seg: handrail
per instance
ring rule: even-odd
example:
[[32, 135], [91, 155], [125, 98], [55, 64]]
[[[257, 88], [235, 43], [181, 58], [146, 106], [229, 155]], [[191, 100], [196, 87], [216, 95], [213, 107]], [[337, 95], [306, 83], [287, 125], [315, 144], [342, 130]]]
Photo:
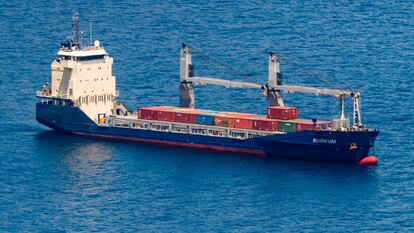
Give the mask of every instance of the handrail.
[[71, 99], [70, 96], [71, 95], [63, 94], [57, 95], [50, 93], [52, 92], [42, 91], [36, 91], [36, 96], [39, 97], [55, 98], [64, 99]]
[[[284, 134], [284, 132], [276, 131], [262, 131], [243, 129], [230, 128], [217, 126], [198, 125], [182, 123], [169, 122], [149, 120], [139, 119], [135, 119], [128, 117], [111, 116], [106, 118], [104, 122], [98, 122], [98, 126], [109, 126], [125, 128], [138, 128], [144, 130], [164, 131], [166, 132], [181, 133], [199, 135], [213, 136], [222, 137], [226, 137], [238, 139], [246, 139], [254, 137], [264, 136], [276, 134]], [[211, 130], [224, 133], [224, 135], [218, 134], [217, 135], [210, 133]], [[232, 133], [240, 134], [244, 134], [244, 136], [236, 135], [238, 136], [232, 136]], [[185, 128], [185, 131], [177, 130], [173, 130], [180, 128]], [[196, 133], [192, 130], [202, 130]], [[133, 126], [141, 124], [142, 127]]]

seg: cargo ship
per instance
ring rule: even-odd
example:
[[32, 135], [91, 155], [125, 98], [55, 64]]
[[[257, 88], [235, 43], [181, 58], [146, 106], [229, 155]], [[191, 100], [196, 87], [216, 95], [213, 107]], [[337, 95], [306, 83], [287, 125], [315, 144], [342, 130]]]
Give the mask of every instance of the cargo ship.
[[[377, 164], [377, 157], [370, 155], [379, 131], [362, 124], [360, 109], [360, 93], [356, 91], [318, 88], [283, 84], [280, 69], [280, 60], [274, 52], [268, 55], [268, 83], [264, 84], [195, 76], [191, 56], [191, 50], [185, 43], [180, 46], [180, 78], [178, 88], [180, 99], [179, 107], [169, 106], [144, 106], [131, 111], [118, 99], [119, 93], [116, 88], [116, 78], [112, 73], [113, 58], [109, 55], [99, 41], [92, 41], [92, 36], [86, 44], [79, 29], [79, 14], [74, 14], [73, 19], [73, 36], [62, 43], [56, 57], [52, 62], [50, 81], [44, 83], [42, 90], [37, 91], [36, 118], [38, 122], [50, 128], [63, 133], [108, 139], [200, 149], [268, 157], [330, 162], [338, 162], [371, 165]], [[263, 116], [251, 113], [226, 112], [195, 108], [194, 87], [207, 84], [218, 85], [233, 88], [254, 88], [265, 94], [268, 103], [267, 114]], [[285, 105], [281, 94], [299, 92], [333, 96], [341, 102], [341, 108], [337, 118], [329, 120], [309, 119], [299, 119], [299, 109]], [[346, 117], [344, 104], [347, 97], [352, 98], [352, 122]]]

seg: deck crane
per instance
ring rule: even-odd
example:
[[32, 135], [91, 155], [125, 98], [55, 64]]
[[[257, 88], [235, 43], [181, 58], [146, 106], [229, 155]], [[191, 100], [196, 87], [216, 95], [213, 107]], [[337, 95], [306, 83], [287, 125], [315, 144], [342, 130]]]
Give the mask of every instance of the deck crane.
[[194, 76], [194, 71], [191, 56], [191, 50], [184, 42], [181, 47], [180, 74], [180, 83], [179, 87], [180, 93], [180, 103], [181, 107], [194, 108], [195, 104], [195, 97], [193, 85], [207, 85], [207, 84], [223, 86], [227, 88], [254, 88], [264, 90], [265, 95], [269, 106], [282, 106], [284, 105], [281, 93], [282, 91], [287, 93], [296, 92], [309, 93], [319, 95], [330, 95], [341, 99], [341, 109], [340, 118], [334, 120], [334, 124], [336, 123], [340, 129], [345, 129], [349, 128], [344, 109], [345, 97], [350, 96], [353, 102], [353, 121], [352, 128], [359, 128], [363, 127], [361, 119], [360, 108], [360, 93], [355, 91], [334, 89], [319, 88], [293, 85], [282, 85], [282, 76], [280, 70], [280, 61], [274, 52], [269, 52], [268, 63], [268, 84], [260, 84], [251, 82], [227, 80], [218, 78], [208, 77], [200, 77]]

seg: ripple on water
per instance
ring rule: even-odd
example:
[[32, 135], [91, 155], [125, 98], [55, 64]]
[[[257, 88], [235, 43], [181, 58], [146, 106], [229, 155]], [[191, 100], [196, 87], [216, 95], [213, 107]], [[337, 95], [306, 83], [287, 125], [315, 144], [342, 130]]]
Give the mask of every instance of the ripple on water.
[[[413, 74], [414, 38], [412, 6], [410, 1], [390, 1], [386, 3], [304, 2], [263, 2], [259, 4], [248, 2], [167, 2], [163, 1], [125, 2], [54, 3], [42, 0], [28, 3], [0, 2], [1, 33], [0, 92], [1, 123], [0, 172], [0, 231], [166, 231], [335, 231], [413, 231], [414, 196], [413, 155]], [[267, 75], [267, 53], [275, 50], [281, 57], [284, 82], [307, 85], [326, 86], [321, 76], [343, 88], [357, 89], [362, 92], [362, 106], [364, 121], [382, 130], [375, 148], [381, 164], [374, 168], [277, 160], [265, 160], [242, 156], [97, 140], [58, 134], [47, 130], [34, 121], [35, 92], [49, 76], [50, 60], [54, 56], [59, 42], [67, 36], [71, 26], [68, 21], [74, 11], [80, 12], [85, 31], [88, 17], [92, 18], [95, 38], [100, 40], [115, 60], [114, 71], [122, 100], [130, 107], [153, 105], [174, 105], [178, 104], [177, 81], [179, 77], [179, 44], [184, 41], [194, 48], [193, 60], [197, 75], [265, 82]], [[225, 90], [219, 87], [196, 87], [196, 106], [205, 108], [264, 113], [265, 101], [256, 90]], [[302, 117], [327, 118], [339, 108], [334, 98], [285, 93], [286, 103], [300, 107]], [[224, 63], [223, 67], [209, 57]]]

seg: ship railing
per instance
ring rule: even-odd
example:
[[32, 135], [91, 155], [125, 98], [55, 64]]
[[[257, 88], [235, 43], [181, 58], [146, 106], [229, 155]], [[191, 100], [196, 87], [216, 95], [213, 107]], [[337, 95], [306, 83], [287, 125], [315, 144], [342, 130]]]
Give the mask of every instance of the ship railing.
[[351, 125], [349, 119], [347, 118], [345, 119], [332, 119], [332, 124], [333, 122], [332, 128], [324, 129], [320, 129], [322, 130], [333, 131], [331, 130], [338, 131], [359, 131], [357, 132], [366, 131], [378, 131], [378, 129], [374, 128], [369, 128], [365, 126], [363, 126]]
[[99, 123], [100, 126], [109, 126], [123, 128], [129, 128], [145, 130], [168, 132], [186, 134], [199, 135], [219, 137], [224, 137], [238, 139], [245, 139], [264, 136], [276, 134], [283, 134], [283, 132], [274, 131], [270, 132], [266, 131], [260, 131], [244, 129], [238, 129], [216, 126], [200, 125], [180, 123], [159, 121], [148, 120], [140, 119], [134, 119], [127, 117], [112, 116], [106, 118], [104, 122]]
[[39, 97], [52, 97], [52, 96], [51, 92], [42, 90], [43, 91], [36, 91], [36, 96]]
[[49, 91], [36, 91], [36, 96], [42, 98], [52, 98], [67, 99], [71, 99], [71, 96], [67, 94], [53, 94]]

